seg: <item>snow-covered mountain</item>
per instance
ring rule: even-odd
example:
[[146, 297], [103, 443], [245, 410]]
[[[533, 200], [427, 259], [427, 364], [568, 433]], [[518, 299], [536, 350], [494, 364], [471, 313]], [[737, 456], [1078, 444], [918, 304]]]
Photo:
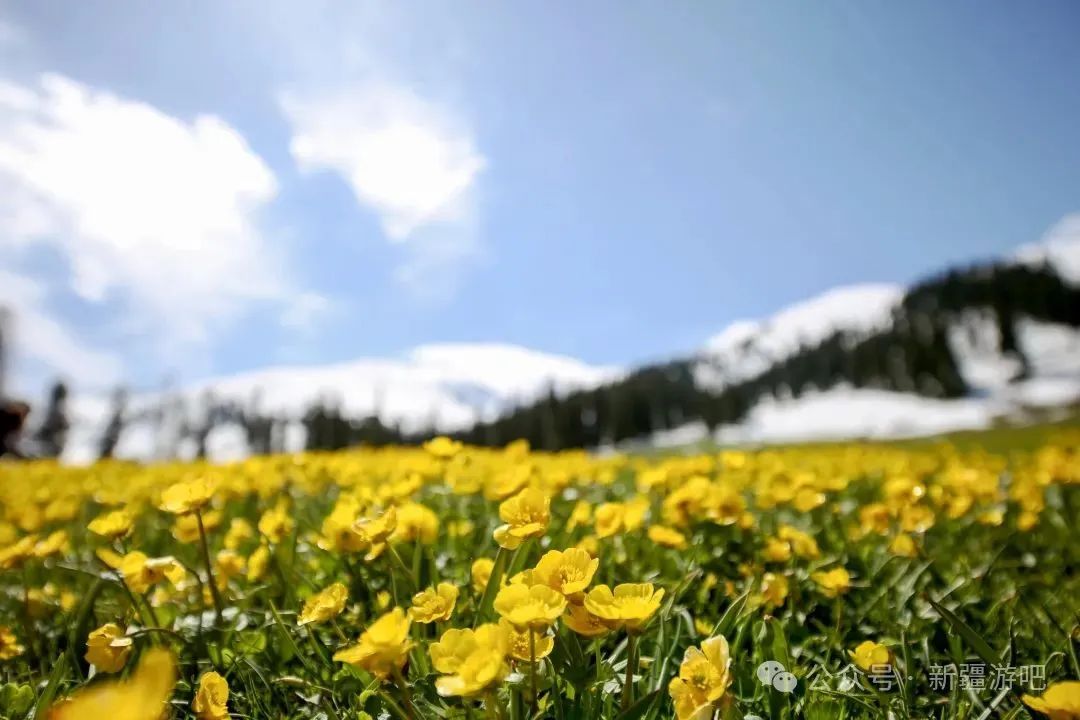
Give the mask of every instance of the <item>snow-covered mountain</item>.
[[707, 340], [701, 352], [701, 361], [694, 366], [695, 380], [700, 386], [717, 388], [755, 376], [804, 347], [818, 343], [836, 332], [865, 333], [888, 327], [893, 309], [904, 297], [904, 287], [893, 284], [861, 284], [832, 289], [806, 301], [785, 308], [766, 319], [734, 321], [718, 334]]
[[[115, 454], [120, 457], [146, 459], [167, 455], [166, 447], [175, 445], [176, 423], [158, 410], [181, 399], [189, 419], [199, 414], [209, 393], [216, 403], [231, 402], [269, 414], [297, 419], [314, 402], [323, 397], [351, 418], [377, 415], [386, 424], [400, 424], [406, 431], [434, 426], [442, 430], [460, 429], [513, 405], [531, 400], [552, 389], [557, 393], [599, 385], [620, 375], [619, 367], [593, 366], [570, 357], [544, 353], [513, 345], [491, 343], [422, 345], [400, 358], [366, 358], [334, 365], [273, 367], [195, 383], [170, 393], [144, 393], [129, 399], [127, 416], [131, 419], [122, 432]], [[70, 403], [72, 426], [64, 456], [68, 462], [85, 462], [94, 459], [109, 416], [109, 398], [97, 396], [75, 396]], [[247, 443], [239, 426], [227, 423], [214, 429], [207, 441], [210, 457], [227, 460], [247, 454]], [[303, 446], [303, 428], [295, 421], [287, 430], [286, 445], [295, 449]], [[178, 444], [181, 456], [193, 453], [189, 443]]]
[[[1015, 356], [1001, 354], [998, 324], [991, 310], [967, 311], [949, 327], [948, 340], [972, 397], [953, 400], [941, 400], [882, 390], [840, 386], [794, 398], [769, 398], [758, 403], [740, 423], [717, 428], [712, 439], [723, 444], [738, 444], [855, 438], [879, 438], [927, 435], [956, 430], [985, 428], [999, 421], [1022, 421], [1036, 412], [1042, 418], [1048, 410], [1080, 403], [1080, 332], [1076, 328], [1022, 317], [1016, 321], [1017, 341], [1028, 362], [1027, 375], [1021, 378], [1021, 361]], [[806, 346], [810, 346], [838, 332], [857, 338], [889, 328], [906, 289], [899, 285], [867, 284], [835, 288], [762, 319], [735, 322], [705, 342], [691, 368], [697, 386], [714, 390], [756, 376]], [[1050, 264], [1065, 282], [1080, 287], [1080, 215], [1073, 215], [1060, 222], [1038, 243], [1022, 247], [1014, 256], [1017, 263]], [[709, 435], [703, 423], [695, 422], [654, 435], [648, 442], [658, 446], [678, 446], [703, 440]]]

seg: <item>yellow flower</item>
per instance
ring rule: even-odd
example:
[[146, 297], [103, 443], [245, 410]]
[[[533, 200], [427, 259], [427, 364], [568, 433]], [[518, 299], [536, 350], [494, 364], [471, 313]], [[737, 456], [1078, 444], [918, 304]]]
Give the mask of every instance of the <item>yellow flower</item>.
[[594, 535], [586, 535], [574, 546], [585, 551], [592, 557], [598, 557], [599, 553], [599, 539]]
[[[172, 535], [177, 541], [186, 544], [195, 542], [199, 540], [199, 518], [194, 514], [186, 514], [177, 516], [172, 529]], [[208, 533], [220, 526], [223, 516], [221, 510], [206, 510], [201, 515], [204, 530]]]
[[786, 562], [791, 559], [792, 553], [791, 546], [788, 541], [775, 537], [771, 537], [767, 539], [762, 555], [766, 561], [780, 563]]
[[1026, 694], [1022, 696], [1023, 703], [1035, 711], [1045, 714], [1050, 720], [1080, 720], [1080, 681], [1065, 681], [1051, 684], [1040, 698]]
[[423, 447], [429, 454], [438, 459], [443, 460], [451, 459], [463, 449], [463, 443], [444, 436], [439, 436], [424, 443]]
[[595, 637], [610, 632], [611, 628], [599, 618], [591, 613], [582, 605], [570, 604], [563, 620], [566, 626], [576, 633], [585, 637]]
[[230, 579], [244, 573], [246, 568], [246, 562], [243, 556], [231, 550], [223, 550], [218, 552], [215, 558], [215, 573], [220, 584], [224, 584]]
[[93, 533], [111, 540], [115, 540], [127, 536], [131, 531], [134, 519], [129, 511], [125, 509], [119, 509], [100, 515], [90, 522], [87, 527]]
[[91, 632], [87, 640], [87, 651], [85, 655], [86, 661], [94, 666], [99, 672], [110, 673], [118, 672], [124, 667], [133, 648], [133, 642], [131, 638], [125, 636], [124, 630], [114, 623], [108, 623]]
[[45, 558], [65, 552], [69, 547], [69, 540], [66, 530], [57, 530], [49, 535], [44, 539], [35, 544], [33, 553], [36, 558]]
[[298, 619], [298, 625], [302, 626], [312, 623], [323, 623], [339, 615], [343, 610], [348, 597], [348, 591], [345, 585], [339, 582], [331, 585], [310, 597], [305, 601]]
[[761, 589], [762, 600], [767, 607], [779, 607], [783, 605], [789, 592], [789, 584], [788, 580], [785, 576], [776, 574], [770, 572], [764, 574], [762, 578]]
[[562, 594], [545, 585], [527, 586], [523, 584], [511, 584], [499, 590], [494, 602], [494, 608], [501, 616], [518, 627], [530, 627], [535, 630], [547, 628], [558, 619], [566, 608], [567, 602]]
[[[471, 535], [475, 528], [475, 524], [469, 520], [459, 520], [449, 523], [448, 528], [449, 535], [454, 538], [467, 537]], [[429, 542], [427, 539], [423, 542]]]
[[171, 556], [155, 558], [150, 558], [140, 551], [133, 551], [122, 557], [117, 569], [130, 589], [137, 594], [144, 594], [155, 584], [167, 578], [174, 585], [178, 584], [184, 579], [186, 572], [182, 566]]
[[700, 648], [692, 647], [687, 649], [680, 667], [678, 676], [669, 682], [669, 694], [673, 698], [677, 720], [687, 720], [711, 717], [712, 711], [723, 698], [732, 680], [729, 670], [730, 660], [728, 643], [723, 636], [717, 636], [704, 641]]
[[278, 544], [292, 531], [294, 524], [288, 512], [288, 505], [284, 498], [272, 508], [263, 513], [258, 523], [258, 529], [263, 538], [273, 544]]
[[502, 503], [499, 508], [499, 515], [505, 524], [498, 527], [494, 533], [494, 538], [501, 547], [508, 549], [516, 549], [525, 539], [542, 536], [546, 532], [550, 519], [550, 499], [546, 493], [534, 487], [528, 487]]
[[421, 623], [443, 622], [448, 621], [453, 612], [459, 593], [458, 588], [454, 585], [444, 582], [433, 588], [426, 589], [414, 595], [409, 613], [412, 620]]
[[226, 549], [237, 550], [246, 542], [254, 537], [254, 530], [249, 522], [242, 518], [234, 518], [231, 522], [224, 539], [224, 545]]
[[614, 592], [608, 585], [600, 585], [590, 591], [585, 598], [584, 605], [587, 610], [613, 628], [625, 627], [628, 632], [635, 633], [641, 630], [660, 607], [665, 592], [662, 588], [656, 590], [650, 582], [639, 584], [621, 584], [615, 587]]
[[25, 560], [30, 558], [33, 554], [37, 539], [36, 535], [27, 535], [14, 543], [0, 550], [0, 568], [5, 570], [14, 569], [21, 567]]
[[567, 522], [566, 527], [567, 532], [571, 532], [579, 526], [585, 525], [590, 522], [592, 515], [592, 507], [590, 503], [584, 500], [579, 500], [575, 505]]
[[591, 557], [586, 551], [576, 548], [572, 548], [564, 551], [553, 550], [546, 553], [538, 562], [532, 573], [532, 583], [546, 585], [568, 597], [584, 591], [591, 581], [598, 567], [599, 560]]
[[844, 567], [837, 567], [826, 571], [819, 571], [811, 574], [811, 579], [818, 585], [822, 592], [827, 597], [834, 598], [846, 592], [850, 587], [850, 576]]
[[624, 529], [624, 521], [626, 513], [625, 506], [621, 503], [602, 503], [595, 511], [595, 523], [596, 535], [600, 538], [607, 538], [619, 533]]
[[898, 534], [890, 543], [888, 548], [890, 553], [899, 557], [913, 558], [918, 556], [918, 550], [914, 540], [909, 534]]
[[111, 720], [159, 720], [166, 713], [166, 703], [171, 695], [176, 679], [175, 660], [167, 650], [154, 648], [147, 651], [133, 674], [125, 680], [95, 684], [78, 692], [69, 699], [56, 704], [46, 716], [50, 720], [87, 720], [91, 718], [107, 718]]
[[257, 582], [265, 573], [269, 565], [271, 557], [269, 547], [265, 545], [260, 545], [250, 557], [248, 562], [246, 578], [249, 583]]
[[11, 629], [5, 626], [0, 626], [0, 661], [9, 660], [20, 655], [24, 652], [24, 647], [19, 643], [17, 638], [11, 630]]
[[452, 629], [445, 632], [439, 641], [430, 644], [429, 651], [434, 669], [444, 675], [436, 680], [436, 689], [440, 696], [473, 696], [483, 692], [504, 679], [509, 672], [506, 656], [508, 648], [508, 636], [504, 628], [489, 623], [481, 625], [474, 630], [464, 629]]
[[[499, 624], [506, 636], [508, 645], [508, 654], [515, 659], [520, 661], [529, 662], [533, 659], [540, 660], [547, 657], [552, 651], [554, 647], [554, 637], [546, 632], [541, 632], [525, 629], [521, 631], [505, 619], [501, 619]], [[533, 645], [530, 649], [530, 641]]]
[[418, 541], [427, 544], [433, 543], [437, 539], [439, 524], [438, 516], [428, 507], [420, 503], [410, 501], [403, 504], [397, 509], [397, 526], [391, 537], [391, 542], [398, 543], [406, 542], [411, 543]]
[[325, 550], [337, 552], [356, 552], [366, 548], [368, 540], [353, 528], [360, 512], [360, 503], [353, 495], [342, 495], [337, 501], [331, 512], [323, 521], [318, 542], [319, 547]]
[[789, 525], [782, 525], [777, 534], [780, 539], [790, 543], [791, 548], [798, 557], [812, 559], [817, 559], [820, 555], [820, 551], [816, 542], [812, 536]]
[[885, 646], [870, 640], [866, 640], [859, 644], [853, 651], [849, 651], [849, 655], [854, 663], [863, 670], [869, 672], [889, 664], [890, 660], [890, 655], [889, 650]]
[[199, 720], [226, 720], [229, 716], [227, 705], [229, 694], [229, 688], [226, 680], [216, 672], [210, 671], [205, 673], [200, 677], [196, 695], [192, 704], [192, 708]]
[[409, 640], [410, 620], [401, 608], [395, 608], [381, 616], [362, 633], [356, 645], [339, 651], [333, 656], [333, 660], [350, 664], [370, 672], [382, 680], [404, 666], [412, 644]]
[[397, 516], [395, 508], [391, 506], [384, 512], [377, 516], [360, 518], [352, 526], [352, 531], [361, 539], [362, 545], [368, 549], [365, 559], [370, 562], [381, 555], [389, 538], [396, 528]]
[[685, 549], [688, 544], [686, 536], [673, 528], [661, 525], [654, 525], [649, 527], [647, 534], [650, 540], [659, 545], [675, 549]]
[[920, 533], [928, 530], [935, 524], [935, 516], [933, 510], [925, 505], [919, 504], [905, 506], [902, 510], [900, 517], [900, 524], [902, 529], [906, 532], [916, 532]]
[[798, 511], [805, 513], [810, 511], [824, 504], [827, 498], [824, 493], [812, 488], [805, 487], [796, 492], [793, 504]]
[[490, 500], [504, 500], [521, 491], [529, 482], [533, 473], [533, 467], [528, 464], [520, 464], [507, 469], [490, 477], [484, 485], [484, 497]]
[[478, 594], [482, 594], [486, 588], [494, 566], [494, 561], [489, 558], [479, 558], [472, 563], [471, 570], [471, 582], [473, 590]]
[[217, 481], [207, 476], [201, 476], [192, 480], [183, 481], [170, 486], [162, 492], [159, 505], [160, 509], [168, 513], [179, 515], [199, 511], [209, 504], [217, 488]]

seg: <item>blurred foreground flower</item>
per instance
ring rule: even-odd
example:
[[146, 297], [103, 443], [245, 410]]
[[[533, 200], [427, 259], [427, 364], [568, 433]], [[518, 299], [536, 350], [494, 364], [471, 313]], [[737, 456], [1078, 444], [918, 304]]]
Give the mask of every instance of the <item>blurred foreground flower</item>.
[[89, 687], [54, 705], [47, 716], [48, 720], [160, 720], [166, 711], [166, 703], [171, 695], [176, 681], [175, 661], [171, 653], [162, 649], [151, 649], [144, 654], [135, 672], [125, 680], [105, 682]]
[[1030, 708], [1046, 715], [1051, 720], [1080, 720], [1080, 681], [1066, 681], [1051, 684], [1040, 698], [1025, 694], [1021, 697], [1024, 703]]

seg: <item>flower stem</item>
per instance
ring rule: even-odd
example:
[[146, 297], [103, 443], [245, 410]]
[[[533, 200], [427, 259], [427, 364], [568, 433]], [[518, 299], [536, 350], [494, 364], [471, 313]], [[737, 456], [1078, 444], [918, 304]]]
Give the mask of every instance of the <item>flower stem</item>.
[[343, 631], [338, 623], [336, 618], [331, 618], [332, 626], [336, 633], [339, 639], [345, 644], [346, 644], [350, 641]]
[[492, 720], [502, 720], [503, 714], [498, 702], [497, 694], [495, 688], [489, 688], [484, 697], [484, 703], [488, 717]]
[[416, 717], [412, 701], [411, 692], [407, 682], [398, 668], [393, 671], [394, 679], [401, 693], [404, 704], [406, 714], [409, 720], [415, 720]]
[[530, 718], [536, 715], [538, 701], [537, 692], [537, 674], [536, 651], [535, 631], [530, 625], [529, 632], [530, 673], [531, 681]]
[[195, 512], [204, 562], [206, 567], [211, 594], [215, 608], [216, 618], [216, 624], [221, 627], [223, 620], [223, 603], [213, 575], [213, 570], [205, 528], [200, 510], [196, 510]]
[[623, 710], [628, 709], [632, 702], [633, 686], [633, 678], [636, 662], [636, 647], [637, 639], [635, 634], [629, 634], [627, 642], [627, 658], [621, 705]]

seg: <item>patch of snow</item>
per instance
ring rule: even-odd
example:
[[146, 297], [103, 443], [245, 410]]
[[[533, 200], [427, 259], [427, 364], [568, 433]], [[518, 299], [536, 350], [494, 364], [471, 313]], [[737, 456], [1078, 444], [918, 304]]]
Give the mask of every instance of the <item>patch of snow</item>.
[[820, 343], [836, 332], [862, 334], [889, 327], [892, 320], [892, 312], [902, 299], [905, 291], [902, 286], [893, 284], [861, 284], [832, 289], [806, 301], [788, 307], [766, 319], [736, 321], [708, 340], [694, 369], [695, 382], [701, 387], [717, 389], [764, 372], [775, 363], [788, 357], [804, 346]]
[[689, 445], [706, 440], [709, 436], [706, 424], [701, 421], [694, 421], [672, 429], [657, 432], [653, 435], [650, 445], [656, 448], [669, 448]]
[[764, 401], [755, 406], [741, 424], [718, 427], [715, 436], [719, 443], [736, 445], [820, 440], [877, 439], [922, 436], [963, 429], [981, 429], [989, 426], [1004, 409], [994, 402], [981, 399], [939, 400], [890, 391], [837, 387], [823, 392], [808, 393], [797, 399]]
[[[1019, 357], [1000, 353], [1000, 337], [996, 320], [992, 311], [967, 311], [949, 330], [949, 341], [957, 360], [962, 376], [976, 394], [1007, 393], [1005, 389], [1021, 374], [1022, 366]], [[1044, 322], [1024, 317], [1016, 322], [1017, 342], [1028, 361], [1029, 379], [1057, 380], [1066, 382], [1061, 388], [1080, 377], [1080, 331], [1062, 324]]]

